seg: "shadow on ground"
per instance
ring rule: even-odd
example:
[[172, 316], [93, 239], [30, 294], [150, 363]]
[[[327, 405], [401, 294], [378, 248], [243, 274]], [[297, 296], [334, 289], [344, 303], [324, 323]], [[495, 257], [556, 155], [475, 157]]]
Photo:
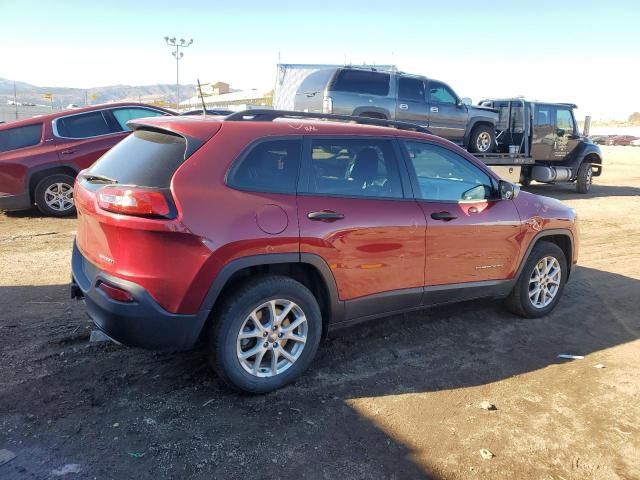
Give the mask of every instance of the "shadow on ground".
[[435, 472], [413, 462], [411, 451], [347, 405], [346, 400], [414, 392], [431, 392], [488, 384], [561, 362], [556, 356], [561, 353], [585, 355], [636, 340], [640, 334], [640, 280], [588, 268], [577, 267], [558, 307], [550, 316], [536, 320], [521, 319], [506, 312], [494, 301], [474, 302], [388, 318], [344, 330], [325, 343], [309, 373], [293, 385], [268, 395], [251, 397], [231, 393], [208, 369], [203, 349], [185, 353], [160, 353], [131, 349], [111, 344], [87, 345], [90, 328], [81, 306], [67, 300], [67, 285], [39, 287], [0, 287], [0, 351], [4, 361], [0, 367], [0, 447], [14, 451], [19, 457], [0, 467], [1, 478], [48, 478], [50, 470], [66, 463], [80, 463], [85, 477], [142, 478], [272, 478], [437, 478]]

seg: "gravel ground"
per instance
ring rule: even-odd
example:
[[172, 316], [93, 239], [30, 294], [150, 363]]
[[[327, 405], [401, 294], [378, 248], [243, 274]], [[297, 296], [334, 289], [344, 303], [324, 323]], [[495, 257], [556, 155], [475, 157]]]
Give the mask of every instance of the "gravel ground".
[[[310, 372], [293, 385], [266, 396], [250, 397], [231, 393], [207, 367], [202, 350], [180, 353], [160, 353], [126, 348], [110, 343], [89, 343], [91, 328], [81, 304], [68, 299], [69, 261], [76, 220], [40, 218], [35, 213], [0, 215], [0, 479], [97, 478], [189, 478], [466, 479], [640, 479], [640, 212], [640, 149], [607, 146], [605, 171], [588, 196], [578, 195], [571, 186], [532, 186], [528, 190], [561, 199], [578, 210], [582, 234], [580, 259], [558, 307], [548, 318], [527, 321], [505, 312], [499, 304], [487, 300], [392, 317], [354, 327], [325, 342]], [[558, 354], [585, 355], [583, 360], [560, 360]], [[498, 409], [489, 411], [480, 408], [481, 401], [490, 401]], [[11, 451], [17, 457], [3, 463], [3, 450]], [[480, 449], [492, 451], [493, 459], [483, 459]]]

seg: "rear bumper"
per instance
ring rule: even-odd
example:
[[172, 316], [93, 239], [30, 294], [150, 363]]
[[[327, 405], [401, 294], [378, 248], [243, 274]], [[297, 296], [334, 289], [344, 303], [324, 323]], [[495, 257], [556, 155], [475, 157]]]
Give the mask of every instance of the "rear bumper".
[[32, 204], [28, 192], [23, 194], [13, 195], [4, 195], [0, 194], [0, 210], [10, 211], [17, 210], [26, 210], [31, 208]]
[[[148, 294], [144, 288], [134, 283], [106, 274], [85, 259], [74, 242], [72, 258], [72, 273], [71, 296], [75, 298], [84, 297], [88, 314], [98, 328], [115, 340], [125, 345], [149, 349], [180, 350], [191, 348], [198, 339], [208, 315], [209, 311], [202, 311], [195, 315], [174, 314], [166, 311]], [[95, 286], [101, 280], [128, 291], [134, 298], [134, 302], [126, 303], [113, 300]]]

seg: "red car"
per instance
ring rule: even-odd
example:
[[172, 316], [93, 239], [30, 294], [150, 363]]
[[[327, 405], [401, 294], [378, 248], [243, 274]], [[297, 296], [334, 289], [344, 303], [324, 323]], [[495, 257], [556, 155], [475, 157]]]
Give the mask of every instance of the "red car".
[[73, 194], [73, 185], [77, 172], [90, 166], [103, 154], [131, 132], [125, 123], [132, 119], [172, 114], [167, 110], [136, 103], [117, 103], [69, 110], [0, 125], [0, 210], [20, 210], [29, 209], [35, 204], [42, 213], [54, 216], [66, 216], [75, 213]]
[[204, 338], [213, 364], [223, 379], [235, 388], [253, 393], [271, 391], [295, 379], [308, 367], [326, 331], [360, 321], [439, 304], [482, 297], [506, 298], [507, 307], [521, 316], [538, 317], [549, 313], [558, 302], [578, 253], [575, 211], [556, 200], [527, 193], [500, 178], [470, 154], [446, 140], [423, 132], [422, 127], [375, 119], [358, 119], [359, 124], [332, 121], [314, 121], [298, 117], [344, 117], [271, 111], [254, 111], [226, 117], [164, 117], [128, 123], [135, 132], [79, 175], [76, 184], [78, 228], [72, 259], [72, 297], [85, 297], [87, 311], [99, 328], [123, 344], [148, 348], [184, 349]]

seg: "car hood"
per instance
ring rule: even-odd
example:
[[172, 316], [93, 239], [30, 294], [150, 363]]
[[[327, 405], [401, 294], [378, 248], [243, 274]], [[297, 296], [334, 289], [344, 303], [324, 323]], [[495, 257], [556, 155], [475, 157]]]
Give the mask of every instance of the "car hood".
[[490, 107], [481, 106], [473, 105], [468, 105], [468, 112], [470, 116], [484, 116], [495, 117], [496, 121], [498, 118], [498, 110]]
[[520, 192], [516, 200], [517, 207], [521, 217], [527, 218], [534, 215], [549, 219], [557, 219], [575, 221], [576, 215], [575, 210], [562, 202], [554, 198], [538, 195], [523, 191]]

